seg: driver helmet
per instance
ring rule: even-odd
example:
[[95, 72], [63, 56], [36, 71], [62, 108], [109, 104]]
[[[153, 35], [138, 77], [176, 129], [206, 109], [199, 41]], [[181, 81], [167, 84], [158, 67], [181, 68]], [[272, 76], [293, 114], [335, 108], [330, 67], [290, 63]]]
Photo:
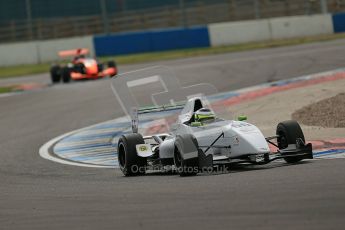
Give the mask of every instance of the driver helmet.
[[204, 108], [197, 110], [194, 114], [194, 118], [196, 122], [203, 122], [211, 120], [214, 120], [215, 118], [215, 114], [209, 109]]

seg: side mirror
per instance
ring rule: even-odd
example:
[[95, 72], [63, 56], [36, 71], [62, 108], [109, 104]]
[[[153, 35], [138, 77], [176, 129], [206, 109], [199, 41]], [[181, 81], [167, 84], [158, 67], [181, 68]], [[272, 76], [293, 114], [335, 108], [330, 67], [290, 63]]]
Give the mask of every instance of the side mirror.
[[242, 115], [238, 117], [238, 121], [246, 121], [247, 120], [247, 116]]

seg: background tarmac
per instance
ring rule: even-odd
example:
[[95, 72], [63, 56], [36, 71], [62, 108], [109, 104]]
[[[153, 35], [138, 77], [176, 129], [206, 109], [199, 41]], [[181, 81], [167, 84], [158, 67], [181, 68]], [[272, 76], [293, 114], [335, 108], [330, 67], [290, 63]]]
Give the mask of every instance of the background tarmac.
[[[0, 98], [1, 111], [0, 116], [0, 229], [154, 229], [158, 228], [171, 229], [233, 229], [342, 229], [345, 223], [343, 212], [345, 208], [345, 199], [343, 195], [345, 187], [345, 159], [312, 161], [296, 165], [287, 165], [280, 163], [246, 169], [236, 168], [229, 174], [207, 176], [203, 175], [191, 178], [181, 178], [175, 175], [159, 175], [155, 174], [136, 178], [124, 178], [119, 171], [76, 167], [63, 165], [48, 161], [39, 157], [38, 152], [39, 147], [49, 140], [66, 132], [118, 117], [122, 114], [111, 91], [109, 79], [50, 87], [32, 92]], [[174, 67], [183, 86], [201, 82], [210, 82], [215, 85], [222, 91], [227, 91], [266, 82], [294, 77], [344, 67], [345, 40], [334, 41], [290, 47], [260, 50], [178, 60], [127, 66], [120, 66], [121, 72], [154, 65], [166, 65]], [[49, 83], [48, 74], [28, 77], [2, 80], [0, 84], [7, 84], [11, 82], [29, 82]]]

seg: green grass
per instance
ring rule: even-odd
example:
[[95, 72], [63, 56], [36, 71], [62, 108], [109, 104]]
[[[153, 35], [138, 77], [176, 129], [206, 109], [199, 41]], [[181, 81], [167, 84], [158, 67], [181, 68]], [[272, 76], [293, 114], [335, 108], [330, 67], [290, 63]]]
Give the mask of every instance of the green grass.
[[3, 78], [15, 77], [20, 76], [24, 76], [28, 75], [41, 73], [48, 72], [50, 67], [50, 64], [46, 63], [45, 64], [27, 65], [22, 65], [6, 67], [0, 67], [0, 79]]
[[[102, 57], [101, 61], [114, 60], [120, 65], [125, 64], [131, 64], [175, 59], [219, 54], [244, 51], [267, 48], [279, 47], [296, 45], [308, 43], [327, 41], [345, 38], [345, 34], [333, 34], [331, 35], [324, 35], [300, 38], [287, 39], [241, 44], [224, 46], [201, 48], [178, 50], [159, 52], [147, 53], [109, 57]], [[50, 63], [43, 63], [45, 64], [29, 65], [25, 65], [6, 67], [0, 67], [0, 79], [3, 78], [22, 76], [47, 72], [49, 71]]]
[[14, 87], [10, 86], [5, 86], [7, 87], [0, 87], [0, 94], [5, 93], [9, 93], [14, 91]]

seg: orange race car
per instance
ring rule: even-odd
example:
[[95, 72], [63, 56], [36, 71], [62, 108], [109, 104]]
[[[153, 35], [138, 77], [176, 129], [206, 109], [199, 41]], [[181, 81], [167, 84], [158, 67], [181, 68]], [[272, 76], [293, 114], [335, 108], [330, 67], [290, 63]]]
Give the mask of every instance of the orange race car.
[[67, 64], [55, 64], [51, 67], [50, 72], [52, 83], [57, 83], [62, 80], [64, 83], [68, 83], [72, 80], [92, 79], [96, 79], [105, 77], [109, 76], [110, 77], [116, 76], [118, 71], [117, 70], [116, 63], [113, 61], [109, 61], [105, 64], [99, 63], [96, 59], [85, 56], [89, 54], [89, 50], [84, 48], [82, 49], [78, 49], [61, 51], [58, 53], [61, 58], [73, 57], [73, 61]]

